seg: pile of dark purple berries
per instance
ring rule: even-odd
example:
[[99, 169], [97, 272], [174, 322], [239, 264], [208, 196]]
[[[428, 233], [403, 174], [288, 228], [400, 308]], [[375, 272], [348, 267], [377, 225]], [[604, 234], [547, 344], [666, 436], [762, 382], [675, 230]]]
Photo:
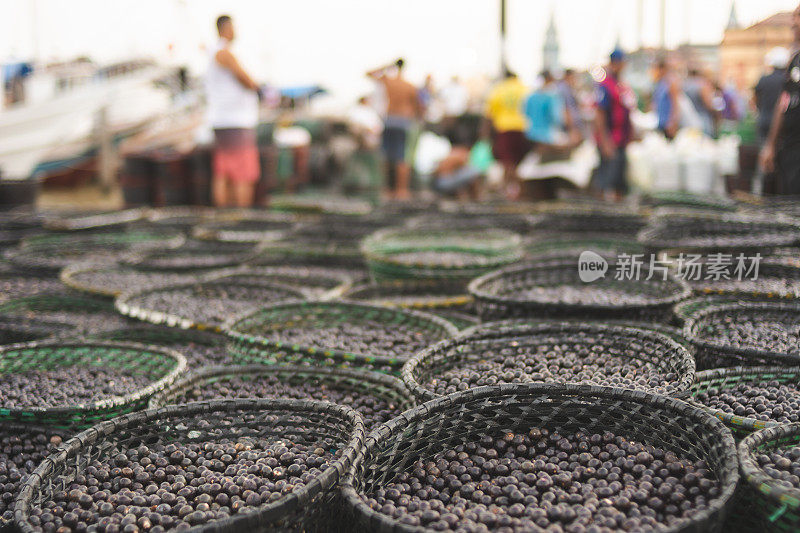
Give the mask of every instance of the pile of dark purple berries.
[[58, 279], [32, 276], [27, 276], [22, 273], [6, 271], [0, 271], [0, 303], [13, 299], [29, 296], [42, 293], [57, 292], [63, 292], [65, 288], [63, 284]]
[[170, 399], [170, 403], [186, 403], [196, 401], [227, 398], [245, 398], [249, 397], [264, 398], [312, 399], [345, 405], [354, 409], [362, 415], [366, 426], [370, 428], [385, 422], [394, 417], [402, 411], [401, 405], [362, 391], [354, 390], [341, 385], [313, 382], [311, 378], [304, 378], [303, 382], [297, 379], [291, 380], [279, 375], [263, 374], [256, 377], [227, 376], [223, 379], [198, 383], [178, 396]]
[[13, 520], [12, 504], [17, 495], [19, 488], [36, 466], [62, 442], [62, 434], [55, 430], [51, 430], [19, 426], [14, 426], [3, 422], [0, 426], [0, 530], [4, 521]]
[[0, 373], [0, 402], [4, 408], [54, 407], [81, 404], [115, 396], [124, 396], [144, 387], [151, 381], [145, 374], [134, 374], [106, 367], [71, 367], [52, 370], [38, 369], [12, 373]]
[[[505, 383], [528, 383], [539, 382], [584, 384], [641, 390], [663, 393], [673, 390], [679, 378], [677, 373], [640, 358], [636, 350], [618, 346], [604, 346], [600, 344], [564, 344], [556, 342], [533, 345], [511, 341], [503, 345], [470, 347], [480, 351], [446, 370], [439, 371], [427, 377], [422, 386], [436, 394], [443, 395], [485, 385], [493, 385]], [[462, 347], [451, 348], [455, 357], [460, 356]]]
[[640, 531], [680, 526], [720, 494], [719, 484], [703, 461], [692, 461], [656, 447], [641, 444], [612, 433], [562, 433], [535, 428], [527, 432], [484, 437], [444, 450], [428, 460], [418, 460], [388, 483], [367, 495], [367, 503], [371, 508], [404, 524], [425, 527], [440, 531], [504, 531], [513, 533], [538, 530], [578, 532]]
[[321, 473], [335, 456], [321, 445], [307, 445], [286, 440], [244, 438], [217, 442], [153, 444], [143, 445], [94, 460], [62, 490], [54, 492], [50, 498], [32, 509], [28, 521], [39, 531], [93, 531], [133, 533], [144, 531], [158, 533], [170, 530], [180, 530], [241, 514], [265, 504], [272, 503], [301, 488]]
[[304, 325], [267, 331], [263, 335], [273, 341], [277, 341], [285, 344], [363, 354], [388, 355], [407, 358], [435, 341], [417, 328], [409, 328], [402, 325], [376, 321], [367, 321], [358, 323], [343, 323], [332, 325]]
[[782, 423], [800, 422], [800, 392], [796, 383], [781, 383], [776, 380], [771, 380], [762, 382], [740, 383], [733, 387], [721, 389], [713, 388], [695, 395], [694, 400], [710, 408], [716, 409], [734, 415], [765, 421], [772, 421]]
[[766, 314], [760, 317], [743, 315], [729, 316], [723, 320], [706, 323], [698, 331], [698, 338], [705, 341], [721, 344], [737, 348], [764, 350], [781, 353], [800, 353], [800, 325], [794, 321], [782, 319], [772, 319]]
[[756, 458], [759, 465], [767, 475], [781, 482], [790, 488], [800, 489], [800, 446], [796, 446], [788, 448], [775, 449], [767, 453], [758, 454]]

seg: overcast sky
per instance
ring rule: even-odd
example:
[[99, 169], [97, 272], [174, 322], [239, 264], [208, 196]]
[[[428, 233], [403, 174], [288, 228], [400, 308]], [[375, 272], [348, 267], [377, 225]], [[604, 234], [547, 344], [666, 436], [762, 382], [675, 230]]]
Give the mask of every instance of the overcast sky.
[[[201, 73], [207, 60], [203, 47], [215, 41], [213, 21], [219, 13], [232, 14], [239, 34], [237, 49], [244, 63], [262, 81], [280, 84], [321, 83], [340, 93], [354, 94], [367, 88], [363, 70], [402, 55], [407, 59], [409, 76], [416, 82], [429, 72], [442, 81], [453, 74], [496, 73], [498, 61], [499, 0], [252, 0], [0, 0], [0, 61], [15, 58], [67, 59], [83, 54], [102, 62], [146, 55], [164, 61], [189, 64], [195, 73]], [[628, 49], [639, 45], [640, 34], [648, 46], [658, 44], [658, 0], [645, 0], [642, 32], [638, 30], [637, 0], [508, 0], [508, 53], [511, 66], [528, 80], [541, 68], [541, 48], [550, 13], [555, 14], [564, 66], [587, 67], [602, 62], [618, 38]], [[728, 19], [731, 0], [667, 0], [667, 43], [672, 45], [684, 42], [718, 43]], [[799, 0], [735, 0], [740, 21], [747, 25], [781, 10], [791, 10]]]

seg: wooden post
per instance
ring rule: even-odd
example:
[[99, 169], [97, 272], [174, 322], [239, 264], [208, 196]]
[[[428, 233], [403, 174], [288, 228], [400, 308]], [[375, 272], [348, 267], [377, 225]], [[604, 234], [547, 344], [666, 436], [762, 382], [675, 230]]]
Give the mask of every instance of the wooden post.
[[108, 122], [108, 110], [107, 106], [103, 106], [98, 112], [96, 125], [99, 150], [98, 161], [98, 168], [101, 188], [104, 194], [109, 194], [116, 183], [117, 155], [113, 143], [113, 139]]

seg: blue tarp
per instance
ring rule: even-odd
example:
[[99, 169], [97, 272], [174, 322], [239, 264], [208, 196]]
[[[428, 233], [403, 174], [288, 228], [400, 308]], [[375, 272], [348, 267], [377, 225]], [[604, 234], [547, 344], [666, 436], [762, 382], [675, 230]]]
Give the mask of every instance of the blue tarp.
[[309, 85], [305, 86], [301, 86], [285, 87], [280, 89], [280, 96], [294, 99], [303, 98], [309, 98], [317, 95], [326, 93], [327, 91], [319, 85]]

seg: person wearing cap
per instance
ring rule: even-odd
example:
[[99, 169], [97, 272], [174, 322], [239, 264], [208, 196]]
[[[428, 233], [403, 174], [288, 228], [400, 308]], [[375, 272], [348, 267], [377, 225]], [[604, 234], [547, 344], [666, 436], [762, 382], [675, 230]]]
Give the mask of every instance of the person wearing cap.
[[[779, 177], [779, 193], [787, 195], [800, 195], [800, 53], [795, 53], [788, 66], [783, 85], [783, 90], [775, 107], [770, 131], [760, 157], [763, 170], [768, 173], [776, 170]], [[800, 49], [800, 4], [792, 15], [792, 27], [794, 35], [794, 50]]]
[[626, 55], [622, 50], [616, 49], [611, 53], [609, 65], [597, 79], [595, 109], [595, 136], [600, 154], [600, 162], [595, 175], [595, 186], [602, 195], [613, 200], [619, 200], [626, 189], [627, 158], [626, 149], [632, 138], [633, 130], [630, 115], [635, 103], [635, 95], [620, 79], [626, 63]]
[[765, 59], [768, 67], [772, 69], [770, 73], [763, 75], [759, 80], [754, 89], [754, 102], [758, 113], [757, 126], [759, 144], [763, 146], [769, 134], [775, 107], [783, 90], [783, 86], [786, 75], [786, 68], [791, 58], [789, 50], [783, 47], [776, 47], [768, 52]]

